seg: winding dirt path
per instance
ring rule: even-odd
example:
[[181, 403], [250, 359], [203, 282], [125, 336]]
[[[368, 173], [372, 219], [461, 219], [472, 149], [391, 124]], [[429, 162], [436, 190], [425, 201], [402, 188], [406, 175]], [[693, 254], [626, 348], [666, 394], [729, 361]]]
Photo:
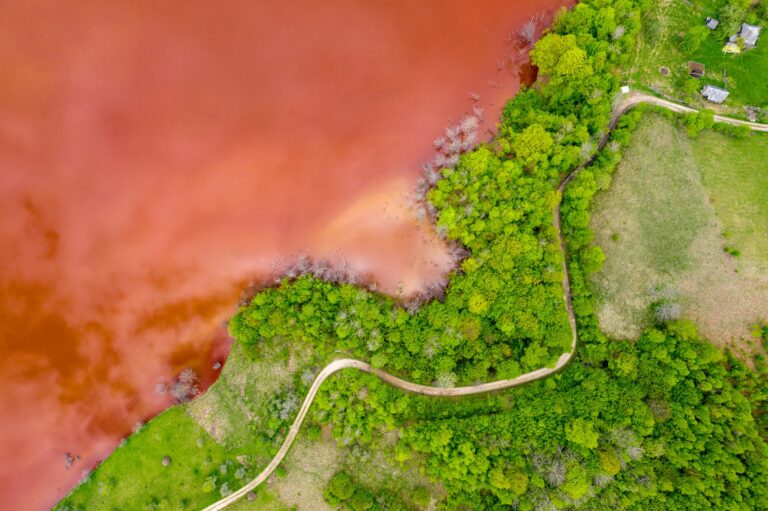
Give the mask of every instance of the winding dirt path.
[[[571, 350], [561, 355], [553, 367], [543, 367], [509, 380], [501, 380], [469, 386], [444, 388], [424, 385], [407, 381], [373, 367], [368, 363], [354, 359], [338, 359], [325, 366], [316, 376], [282, 445], [270, 463], [252, 480], [240, 489], [205, 508], [203, 511], [219, 511], [238, 500], [257, 487], [268, 478], [283, 460], [295, 440], [318, 391], [327, 378], [340, 370], [352, 368], [375, 375], [383, 381], [405, 391], [428, 396], [462, 396], [478, 394], [507, 389], [547, 377], [557, 372], [569, 363], [575, 353], [577, 345], [577, 327], [572, 305], [565, 241], [561, 231], [560, 207], [564, 190], [579, 171], [590, 165], [609, 140], [610, 133], [614, 129], [619, 118], [628, 110], [640, 103], [654, 104], [679, 113], [692, 113], [698, 110], [635, 91], [623, 95], [615, 108], [609, 128], [600, 141], [594, 156], [562, 178], [557, 189], [560, 195], [560, 200], [553, 210], [553, 224], [556, 230], [562, 255], [564, 301], [572, 334]], [[715, 115], [715, 121], [735, 125], [745, 125], [756, 131], [768, 132], [768, 124], [761, 124]]]

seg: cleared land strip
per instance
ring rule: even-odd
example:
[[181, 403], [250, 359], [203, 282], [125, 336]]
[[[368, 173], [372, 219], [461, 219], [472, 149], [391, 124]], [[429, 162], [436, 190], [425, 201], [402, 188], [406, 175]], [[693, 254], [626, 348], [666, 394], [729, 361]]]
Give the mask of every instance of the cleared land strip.
[[[556, 230], [562, 255], [564, 300], [572, 334], [571, 350], [561, 355], [553, 367], [543, 367], [509, 380], [501, 380], [469, 386], [444, 388], [424, 385], [407, 381], [373, 367], [368, 363], [354, 359], [338, 359], [325, 366], [316, 376], [282, 445], [272, 460], [262, 472], [239, 490], [207, 507], [202, 511], [219, 511], [238, 500], [257, 487], [269, 477], [283, 460], [293, 443], [320, 387], [328, 377], [341, 370], [351, 368], [375, 375], [383, 381], [405, 391], [431, 396], [462, 396], [478, 394], [507, 389], [547, 377], [557, 372], [569, 363], [575, 353], [577, 342], [577, 334], [576, 321], [572, 306], [565, 242], [561, 230], [559, 201], [553, 212], [553, 224]], [[692, 113], [698, 110], [638, 92], [633, 91], [623, 97], [616, 107], [608, 132], [600, 141], [596, 155], [604, 147], [620, 116], [638, 103], [647, 103], [657, 105], [679, 113]], [[768, 125], [739, 120], [716, 115], [714, 121], [735, 125], [745, 125], [756, 131], [768, 132]], [[566, 186], [580, 170], [590, 165], [595, 157], [574, 169], [561, 180], [558, 186], [561, 199]]]

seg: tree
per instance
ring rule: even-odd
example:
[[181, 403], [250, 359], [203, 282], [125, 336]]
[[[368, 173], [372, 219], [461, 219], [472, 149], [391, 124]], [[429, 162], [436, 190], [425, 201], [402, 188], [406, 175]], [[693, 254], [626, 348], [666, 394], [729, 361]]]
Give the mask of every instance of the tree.
[[537, 43], [531, 54], [532, 60], [539, 68], [541, 72], [547, 75], [575, 79], [587, 77], [593, 72], [585, 51], [578, 47], [575, 36], [571, 34], [564, 36], [557, 34], [548, 34]]
[[704, 109], [696, 113], [688, 114], [686, 118], [686, 130], [688, 135], [695, 138], [702, 130], [712, 128], [714, 124], [714, 111], [708, 109]]
[[573, 47], [564, 52], [559, 59], [554, 71], [554, 75], [572, 78], [584, 78], [592, 74], [592, 69], [588, 62], [586, 52], [579, 47]]
[[489, 305], [486, 299], [482, 294], [476, 293], [471, 296], [468, 303], [468, 308], [471, 313], [478, 315], [483, 315], [488, 309]]
[[521, 27], [518, 32], [519, 37], [524, 44], [531, 45], [534, 43], [536, 35], [536, 30], [539, 22], [538, 17], [533, 17]]
[[594, 245], [582, 250], [581, 259], [583, 270], [587, 273], [593, 273], [599, 271], [603, 266], [605, 259], [605, 254], [599, 246]]
[[589, 449], [597, 448], [599, 435], [594, 430], [593, 423], [578, 417], [565, 426], [566, 438], [570, 441], [580, 445]]
[[655, 303], [652, 307], [654, 318], [657, 323], [661, 324], [680, 319], [682, 312], [682, 308], [680, 304], [667, 300], [666, 300]]
[[359, 486], [354, 492], [347, 502], [349, 508], [353, 511], [365, 511], [369, 509], [373, 506], [373, 496], [369, 491]]
[[520, 133], [515, 136], [513, 144], [513, 149], [517, 157], [527, 166], [529, 166], [541, 161], [548, 156], [554, 143], [554, 140], [544, 127], [539, 124], [532, 124]]
[[551, 75], [555, 73], [555, 70], [563, 54], [569, 50], [577, 47], [576, 37], [572, 34], [564, 35], [550, 33], [539, 40], [531, 52], [531, 57], [533, 62], [543, 74]]
[[353, 494], [355, 490], [354, 484], [350, 477], [346, 472], [343, 471], [336, 474], [330, 481], [325, 492], [326, 500], [333, 504], [337, 504], [350, 498]]
[[575, 465], [568, 470], [566, 483], [562, 487], [563, 492], [572, 499], [577, 500], [585, 496], [589, 490], [589, 476], [586, 470], [579, 465]]

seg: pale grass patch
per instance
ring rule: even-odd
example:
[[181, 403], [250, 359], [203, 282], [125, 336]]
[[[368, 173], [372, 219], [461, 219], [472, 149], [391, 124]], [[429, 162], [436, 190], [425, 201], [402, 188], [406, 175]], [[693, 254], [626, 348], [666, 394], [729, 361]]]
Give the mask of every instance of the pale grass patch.
[[[596, 198], [592, 219], [595, 238], [606, 254], [606, 263], [601, 271], [592, 276], [601, 328], [614, 338], [636, 338], [651, 322], [648, 309], [659, 296], [659, 290], [672, 289], [687, 316], [696, 322], [703, 336], [721, 346], [734, 343], [737, 348], [745, 348], [752, 324], [768, 315], [768, 276], [743, 256], [737, 259], [725, 253], [722, 248], [730, 243], [721, 234], [726, 230], [717, 215], [693, 154], [693, 141], [662, 117], [652, 115], [642, 121], [616, 172], [611, 188]], [[729, 161], [721, 161], [722, 171], [728, 173]]]
[[333, 509], [323, 500], [323, 492], [327, 484], [340, 468], [341, 464], [342, 452], [337, 446], [333, 439], [324, 437], [317, 441], [309, 441], [300, 434], [295, 444], [281, 465], [286, 471], [285, 479], [280, 479], [274, 475], [269, 478], [269, 488], [284, 502], [290, 506], [295, 506], [300, 511], [324, 511]]
[[219, 443], [226, 443], [231, 436], [241, 432], [245, 424], [255, 419], [254, 409], [261, 402], [268, 399], [286, 385], [290, 383], [291, 373], [288, 366], [297, 362], [276, 361], [265, 357], [254, 361], [250, 360], [243, 354], [241, 347], [236, 341], [218, 380], [206, 393], [186, 405], [187, 413], [194, 419]]

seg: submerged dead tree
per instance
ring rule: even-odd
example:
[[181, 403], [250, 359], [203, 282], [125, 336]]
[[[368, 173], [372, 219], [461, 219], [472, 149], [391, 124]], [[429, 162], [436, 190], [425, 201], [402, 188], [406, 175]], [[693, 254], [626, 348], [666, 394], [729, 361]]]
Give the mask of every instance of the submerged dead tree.
[[163, 395], [170, 395], [179, 403], [187, 402], [197, 395], [200, 391], [199, 385], [199, 378], [197, 373], [194, 369], [186, 368], [169, 382], [165, 381], [158, 382], [155, 388], [156, 393]]

